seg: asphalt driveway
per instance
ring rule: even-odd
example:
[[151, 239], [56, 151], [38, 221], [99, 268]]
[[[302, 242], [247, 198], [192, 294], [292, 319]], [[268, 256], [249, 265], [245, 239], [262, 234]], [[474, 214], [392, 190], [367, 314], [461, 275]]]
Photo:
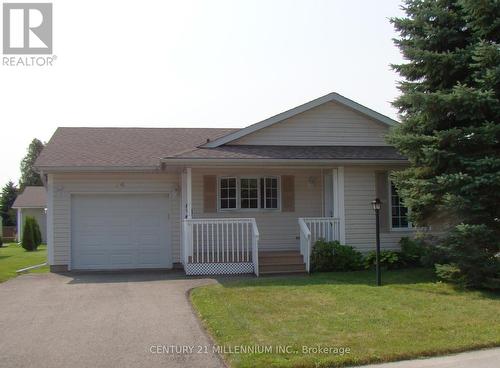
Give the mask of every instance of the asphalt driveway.
[[222, 367], [223, 363], [217, 354], [213, 353], [211, 341], [203, 330], [187, 299], [188, 289], [215, 281], [211, 279], [188, 279], [178, 274], [154, 273], [137, 274], [84, 274], [67, 276], [54, 274], [24, 275], [0, 284], [0, 367], [121, 367]]

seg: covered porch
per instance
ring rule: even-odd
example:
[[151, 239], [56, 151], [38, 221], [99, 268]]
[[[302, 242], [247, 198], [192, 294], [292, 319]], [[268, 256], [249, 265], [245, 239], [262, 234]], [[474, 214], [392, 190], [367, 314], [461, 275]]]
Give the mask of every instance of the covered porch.
[[337, 240], [345, 244], [344, 186], [344, 167], [318, 167], [268, 168], [186, 167], [182, 171], [181, 196], [181, 261], [187, 275], [242, 274], [303, 273], [310, 271], [310, 256], [312, 246], [317, 239]]

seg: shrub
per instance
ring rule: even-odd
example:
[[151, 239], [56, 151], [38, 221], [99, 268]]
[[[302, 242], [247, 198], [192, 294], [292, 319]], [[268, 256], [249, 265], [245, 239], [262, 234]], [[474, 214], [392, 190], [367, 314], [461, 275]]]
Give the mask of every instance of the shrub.
[[333, 257], [334, 251], [333, 242], [327, 242], [320, 240], [313, 245], [310, 262], [311, 264], [311, 271], [333, 271]]
[[33, 217], [33, 224], [34, 240], [37, 248], [42, 242], [42, 240], [41, 231], [38, 223]]
[[[407, 266], [403, 259], [400, 252], [388, 250], [382, 250], [380, 253], [380, 264], [382, 268], [389, 269], [398, 269]], [[376, 264], [376, 252], [372, 251], [367, 254], [364, 260], [364, 264], [366, 269], [374, 268]]]
[[439, 278], [443, 280], [461, 284], [464, 284], [464, 279], [462, 275], [461, 277], [460, 270], [456, 264], [436, 264], [435, 267], [436, 274]]
[[422, 266], [422, 260], [426, 255], [428, 251], [428, 248], [422, 239], [412, 239], [408, 237], [402, 237], [399, 242], [401, 249], [401, 257], [405, 264], [413, 266]]
[[361, 253], [350, 246], [346, 245], [342, 245], [337, 241], [327, 242], [323, 240], [319, 240], [314, 244], [311, 256], [311, 267], [312, 271], [320, 272], [331, 271], [343, 271], [358, 270], [362, 268], [363, 264], [363, 257]]
[[21, 243], [23, 248], [28, 251], [32, 251], [36, 250], [39, 244], [37, 243], [38, 239], [38, 235], [36, 230], [37, 224], [36, 220], [33, 217], [27, 216], [23, 227], [23, 234]]
[[0, 247], [3, 246], [3, 240], [1, 236], [0, 237]]

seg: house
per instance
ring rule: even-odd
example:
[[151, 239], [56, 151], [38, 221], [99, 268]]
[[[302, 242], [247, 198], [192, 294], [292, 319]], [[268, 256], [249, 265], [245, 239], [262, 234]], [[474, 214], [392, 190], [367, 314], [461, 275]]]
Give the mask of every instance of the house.
[[296, 272], [308, 271], [310, 250], [316, 239], [338, 240], [364, 251], [373, 250], [375, 241], [375, 218], [370, 201], [377, 197], [381, 199], [381, 239], [383, 248], [396, 249], [400, 238], [412, 233], [406, 210], [389, 178], [389, 173], [408, 165], [407, 160], [385, 141], [384, 137], [397, 122], [336, 93], [332, 93], [242, 129], [183, 128], [58, 128], [36, 162], [37, 169], [44, 179], [47, 190], [48, 258], [52, 271], [130, 269], [183, 267], [187, 274], [210, 274]]
[[22, 242], [22, 235], [23, 225], [27, 216], [34, 217], [39, 225], [43, 243], [46, 243], [47, 239], [47, 224], [46, 220], [47, 202], [47, 197], [46, 188], [42, 186], [28, 186], [24, 188], [23, 192], [19, 194], [13, 204], [12, 208], [17, 210], [17, 238], [18, 242]]

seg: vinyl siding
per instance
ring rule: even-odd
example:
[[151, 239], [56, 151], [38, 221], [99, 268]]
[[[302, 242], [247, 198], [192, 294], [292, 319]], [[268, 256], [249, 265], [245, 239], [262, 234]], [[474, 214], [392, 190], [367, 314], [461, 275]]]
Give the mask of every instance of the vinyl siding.
[[[321, 170], [315, 169], [215, 169], [192, 169], [192, 181], [193, 189], [192, 193], [193, 213], [193, 218], [211, 218], [250, 217], [256, 219], [260, 235], [259, 245], [260, 249], [299, 249], [299, 239], [298, 217], [322, 216], [322, 189]], [[230, 176], [258, 176], [269, 175], [273, 176], [290, 175], [295, 176], [295, 212], [284, 212], [273, 210], [254, 210], [224, 211], [213, 213], [203, 213], [203, 175]], [[308, 184], [310, 177], [314, 184]]]
[[[349, 166], [344, 169], [345, 192], [344, 190], [345, 206], [346, 238], [346, 243], [353, 246], [362, 251], [369, 251], [374, 249], [375, 243], [375, 217], [371, 202], [376, 196], [375, 191], [375, 171], [382, 170], [392, 170], [388, 167], [381, 167]], [[409, 236], [413, 234], [412, 229], [404, 230], [397, 230], [381, 233], [381, 247], [387, 249], [399, 249], [399, 239], [404, 236]]]
[[[22, 218], [22, 224], [25, 224], [26, 218], [28, 216], [34, 217], [38, 224], [39, 224], [40, 230], [42, 236], [42, 240], [45, 244], [47, 240], [46, 221], [46, 217], [45, 210], [41, 208], [23, 208], [22, 210], [21, 208]], [[22, 235], [22, 231], [21, 229], [21, 233]]]
[[92, 173], [84, 174], [53, 174], [53, 244], [52, 255], [54, 265], [69, 265], [71, 260], [71, 193], [139, 193], [170, 192], [170, 211], [172, 255], [173, 262], [180, 262], [180, 196], [175, 192], [180, 186], [180, 175], [176, 174], [130, 173], [108, 173], [102, 174]]
[[384, 137], [390, 129], [387, 125], [378, 122], [335, 102], [329, 102], [278, 123], [245, 136], [228, 144], [237, 145], [277, 145], [308, 146], [312, 144], [318, 146], [338, 145], [345, 146], [387, 146]]

